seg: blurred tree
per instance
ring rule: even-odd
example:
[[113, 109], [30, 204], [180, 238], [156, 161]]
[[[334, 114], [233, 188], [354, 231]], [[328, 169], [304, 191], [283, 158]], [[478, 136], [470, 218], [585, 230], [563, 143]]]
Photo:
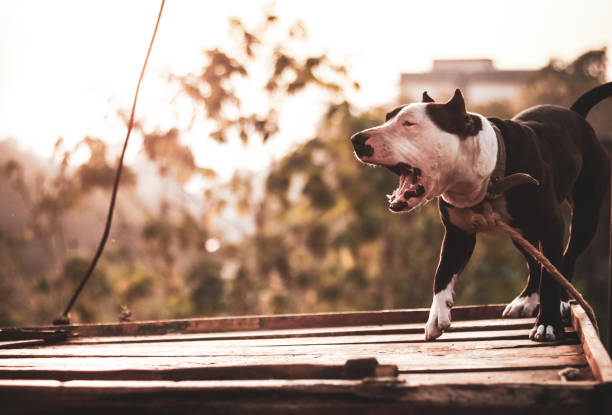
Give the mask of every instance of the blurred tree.
[[[98, 314], [98, 309], [102, 304], [111, 302], [117, 308], [116, 299], [111, 295], [113, 291], [112, 287], [109, 283], [107, 273], [103, 266], [100, 266], [95, 269], [91, 279], [90, 285], [79, 302], [75, 305], [75, 313], [77, 313], [82, 321], [90, 322], [95, 320]], [[90, 262], [89, 258], [78, 256], [68, 258], [65, 262], [58, 280], [63, 286], [67, 288], [66, 292], [70, 292], [70, 288], [78, 284], [88, 267]]]
[[[551, 60], [548, 65], [527, 80], [524, 88], [522, 103], [523, 108], [534, 105], [545, 104], [553, 104], [568, 107], [580, 96], [592, 88], [606, 81], [607, 59], [607, 49], [589, 51], [581, 55], [573, 61], [568, 63], [557, 60]], [[612, 102], [606, 100], [595, 107], [589, 115], [589, 120], [599, 135], [612, 140]]]
[[161, 176], [165, 177], [172, 173], [173, 178], [177, 180], [179, 184], [184, 184], [195, 174], [199, 174], [207, 178], [213, 178], [217, 176], [213, 170], [200, 167], [196, 165], [194, 157], [189, 147], [182, 145], [179, 140], [180, 131], [176, 128], [172, 128], [164, 133], [153, 133], [145, 134], [143, 138], [143, 147], [148, 158], [155, 163]]
[[222, 265], [214, 259], [204, 258], [196, 261], [189, 269], [186, 274], [186, 282], [192, 286], [190, 296], [194, 308], [191, 312], [200, 315], [204, 315], [218, 312], [223, 309], [225, 297], [225, 284], [221, 277], [221, 273]]
[[606, 49], [586, 52], [570, 63], [566, 63], [554, 59], [550, 61], [548, 65], [541, 69], [527, 81], [524, 90], [524, 98], [525, 104], [531, 105], [546, 104], [554, 104], [569, 107], [575, 99], [593, 87], [605, 82], [606, 66]]
[[[58, 166], [54, 168], [41, 167], [29, 160], [15, 156], [0, 161], [0, 187], [7, 200], [2, 204], [12, 219], [0, 226], [0, 267], [12, 277], [0, 276], [6, 289], [2, 293], [11, 293], [11, 297], [1, 302], [6, 309], [0, 308], [0, 317], [11, 308], [9, 321], [16, 322], [32, 321], [41, 322], [57, 312], [56, 308], [64, 289], [69, 291], [70, 278], [65, 272], [73, 275], [78, 268], [73, 257], [75, 248], [72, 228], [68, 239], [66, 220], [98, 196], [97, 190], [108, 191], [112, 185], [115, 170], [106, 161], [106, 145], [99, 139], [86, 137], [73, 148], [65, 151], [61, 139], [56, 142], [55, 150], [62, 155]], [[89, 159], [77, 167], [70, 166], [69, 160], [83, 144], [89, 149]], [[84, 320], [99, 318], [99, 310], [89, 305], [76, 310]], [[133, 187], [136, 183], [136, 174], [127, 167], [123, 187]], [[92, 297], [106, 297], [111, 291], [94, 284]], [[84, 233], [81, 228], [77, 233]], [[24, 303], [25, 297], [30, 300]]]
[[[279, 37], [278, 17], [269, 13], [258, 26], [252, 29], [247, 28], [239, 18], [230, 19], [230, 32], [238, 41], [238, 46], [231, 52], [216, 48], [204, 51], [207, 63], [201, 71], [180, 76], [170, 76], [170, 80], [178, 83], [183, 94], [189, 97], [193, 105], [194, 117], [204, 108], [207, 121], [213, 121], [217, 128], [209, 136], [220, 142], [226, 142], [231, 135], [238, 137], [245, 144], [253, 135], [258, 136], [264, 141], [278, 133], [278, 117], [283, 98], [304, 91], [311, 85], [339, 95], [347, 85], [346, 68], [331, 63], [325, 54], [298, 58], [296, 51], [297, 44], [305, 42], [307, 35], [305, 27], [298, 21]], [[262, 82], [257, 88], [259, 109], [255, 111], [246, 111], [242, 105], [244, 100], [235, 90], [237, 85], [246, 80], [251, 84]], [[264, 71], [263, 79], [253, 74]], [[359, 87], [354, 82], [352, 87]]]
[[[89, 160], [78, 167], [75, 172], [75, 178], [79, 186], [75, 195], [80, 197], [96, 189], [111, 190], [114, 184], [115, 172], [116, 166], [109, 164], [107, 160], [107, 145], [99, 138], [86, 137], [78, 143], [74, 151], [84, 144], [89, 148]], [[136, 176], [133, 170], [127, 167], [122, 174], [121, 185], [126, 187], [135, 186], [136, 182]], [[61, 174], [66, 175], [65, 166]], [[68, 181], [72, 178], [66, 177], [61, 178]], [[69, 153], [64, 157], [70, 157]], [[68, 182], [67, 185], [74, 185]], [[63, 164], [69, 160], [66, 160]]]

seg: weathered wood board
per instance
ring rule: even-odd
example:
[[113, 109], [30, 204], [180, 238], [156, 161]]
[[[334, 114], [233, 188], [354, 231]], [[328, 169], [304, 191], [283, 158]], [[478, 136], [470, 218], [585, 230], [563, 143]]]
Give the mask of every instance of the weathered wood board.
[[[458, 307], [453, 310], [453, 327], [435, 342], [423, 342], [423, 324], [427, 316], [425, 310], [404, 310], [375, 312], [201, 319], [115, 324], [77, 325], [59, 329], [50, 327], [0, 331], [0, 401], [8, 413], [69, 413], [83, 409], [93, 413], [121, 409], [151, 413], [308, 413], [324, 411], [334, 413], [443, 413], [447, 407], [454, 413], [478, 412], [513, 413], [520, 409], [528, 413], [609, 413], [612, 390], [612, 364], [584, 312], [579, 306], [572, 306], [572, 319], [563, 340], [545, 344], [532, 342], [527, 338], [534, 319], [500, 319], [502, 306]], [[570, 377], [559, 374], [570, 367]]]

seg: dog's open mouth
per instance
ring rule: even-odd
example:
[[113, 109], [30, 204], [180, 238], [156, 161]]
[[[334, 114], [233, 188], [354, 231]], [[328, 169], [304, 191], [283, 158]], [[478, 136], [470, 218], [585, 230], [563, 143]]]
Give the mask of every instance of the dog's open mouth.
[[395, 212], [398, 212], [411, 209], [418, 205], [426, 191], [423, 174], [421, 169], [402, 162], [392, 166], [386, 165], [384, 166], [399, 176], [399, 185], [391, 195], [387, 195], [389, 202], [389, 209]]

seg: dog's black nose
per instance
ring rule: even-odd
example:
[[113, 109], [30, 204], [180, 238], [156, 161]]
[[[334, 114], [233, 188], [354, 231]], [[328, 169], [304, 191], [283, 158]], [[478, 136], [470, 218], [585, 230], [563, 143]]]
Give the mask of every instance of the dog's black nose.
[[357, 133], [350, 138], [352, 142], [355, 150], [356, 155], [361, 158], [365, 156], [368, 157], [373, 155], [374, 151], [373, 147], [369, 146], [370, 145], [365, 144], [370, 136], [365, 133]]

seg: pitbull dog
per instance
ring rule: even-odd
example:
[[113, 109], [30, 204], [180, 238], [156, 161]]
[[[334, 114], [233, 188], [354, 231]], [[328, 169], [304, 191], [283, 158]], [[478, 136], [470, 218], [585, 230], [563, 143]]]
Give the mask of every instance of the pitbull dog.
[[[600, 207], [609, 186], [610, 166], [608, 155], [585, 118], [590, 109], [600, 101], [612, 95], [612, 82], [595, 88], [585, 94], [569, 109], [551, 105], [541, 105], [524, 110], [508, 121], [466, 112], [463, 96], [458, 88], [450, 101], [444, 104], [436, 103], [424, 92], [422, 102], [400, 106], [387, 115], [385, 124], [359, 132], [351, 137], [357, 159], [367, 164], [386, 167], [399, 176], [399, 186], [389, 196], [389, 208], [394, 212], [407, 212], [437, 196], [445, 233], [434, 281], [433, 300], [425, 330], [425, 340], [437, 339], [450, 325], [455, 281], [471, 257], [476, 241], [476, 231], [469, 219], [484, 200], [488, 200], [493, 211], [511, 226], [518, 229], [529, 242], [542, 250], [543, 254], [571, 281], [576, 260], [593, 238], [596, 230]], [[550, 275], [517, 245], [526, 258], [529, 270], [528, 280], [524, 289], [505, 309], [503, 317], [524, 317], [538, 315], [529, 336], [534, 341], [553, 341], [563, 335], [562, 313], [569, 311], [569, 306], [560, 299], [568, 299]], [[501, 194], [491, 191], [496, 182], [506, 176], [524, 176], [532, 179]], [[560, 205], [565, 201], [569, 202], [572, 212], [569, 241], [564, 251], [563, 243], [565, 226]]]

